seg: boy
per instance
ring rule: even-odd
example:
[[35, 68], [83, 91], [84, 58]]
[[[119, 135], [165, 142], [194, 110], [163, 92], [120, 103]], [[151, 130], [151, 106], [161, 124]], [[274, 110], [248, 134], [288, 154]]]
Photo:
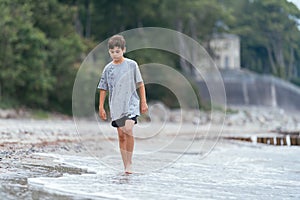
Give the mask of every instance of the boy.
[[[133, 127], [137, 122], [137, 117], [140, 113], [144, 114], [148, 110], [148, 106], [146, 100], [145, 88], [143, 82], [137, 63], [133, 60], [124, 57], [123, 55], [126, 51], [125, 40], [122, 35], [114, 35], [109, 39], [108, 44], [109, 53], [113, 61], [106, 65], [103, 71], [98, 87], [100, 89], [99, 106], [99, 115], [102, 120], [107, 120], [106, 113], [104, 109], [104, 103], [106, 95], [106, 91], [109, 91], [109, 104], [112, 121], [112, 126], [117, 128], [119, 141], [120, 150], [126, 174], [132, 174], [132, 155], [134, 146]], [[140, 96], [138, 96], [136, 89], [138, 88]]]

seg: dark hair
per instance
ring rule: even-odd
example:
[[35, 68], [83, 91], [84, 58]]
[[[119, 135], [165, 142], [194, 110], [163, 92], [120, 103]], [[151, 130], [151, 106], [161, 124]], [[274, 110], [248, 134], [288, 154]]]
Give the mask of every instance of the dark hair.
[[125, 47], [126, 42], [123, 36], [119, 35], [115, 35], [111, 37], [108, 42], [108, 47], [109, 49], [113, 49], [114, 47], [118, 47], [122, 49], [122, 51]]

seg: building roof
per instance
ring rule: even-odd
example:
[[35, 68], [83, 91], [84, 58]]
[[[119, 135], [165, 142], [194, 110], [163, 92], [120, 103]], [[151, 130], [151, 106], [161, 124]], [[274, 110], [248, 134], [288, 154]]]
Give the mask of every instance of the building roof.
[[216, 33], [218, 34], [213, 34], [212, 37], [214, 39], [239, 39], [239, 36], [234, 34], [224, 33]]

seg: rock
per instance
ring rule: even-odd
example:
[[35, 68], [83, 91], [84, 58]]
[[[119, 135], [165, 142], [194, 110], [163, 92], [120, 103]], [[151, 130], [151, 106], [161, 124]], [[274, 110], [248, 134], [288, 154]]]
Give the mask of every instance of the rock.
[[0, 118], [8, 119], [11, 118], [17, 118], [18, 114], [17, 114], [16, 110], [8, 109], [6, 110], [0, 109]]

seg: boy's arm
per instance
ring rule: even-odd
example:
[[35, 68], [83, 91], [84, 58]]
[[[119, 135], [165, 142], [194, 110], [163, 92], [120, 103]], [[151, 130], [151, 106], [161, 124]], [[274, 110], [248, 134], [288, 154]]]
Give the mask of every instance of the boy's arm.
[[100, 89], [99, 102], [99, 115], [102, 120], [106, 120], [107, 118], [106, 113], [104, 108], [104, 104], [106, 95], [106, 90], [104, 90]]
[[141, 113], [143, 114], [147, 112], [148, 111], [148, 107], [146, 99], [146, 94], [144, 84], [143, 82], [139, 82], [138, 84], [138, 88], [140, 96], [140, 105]]

